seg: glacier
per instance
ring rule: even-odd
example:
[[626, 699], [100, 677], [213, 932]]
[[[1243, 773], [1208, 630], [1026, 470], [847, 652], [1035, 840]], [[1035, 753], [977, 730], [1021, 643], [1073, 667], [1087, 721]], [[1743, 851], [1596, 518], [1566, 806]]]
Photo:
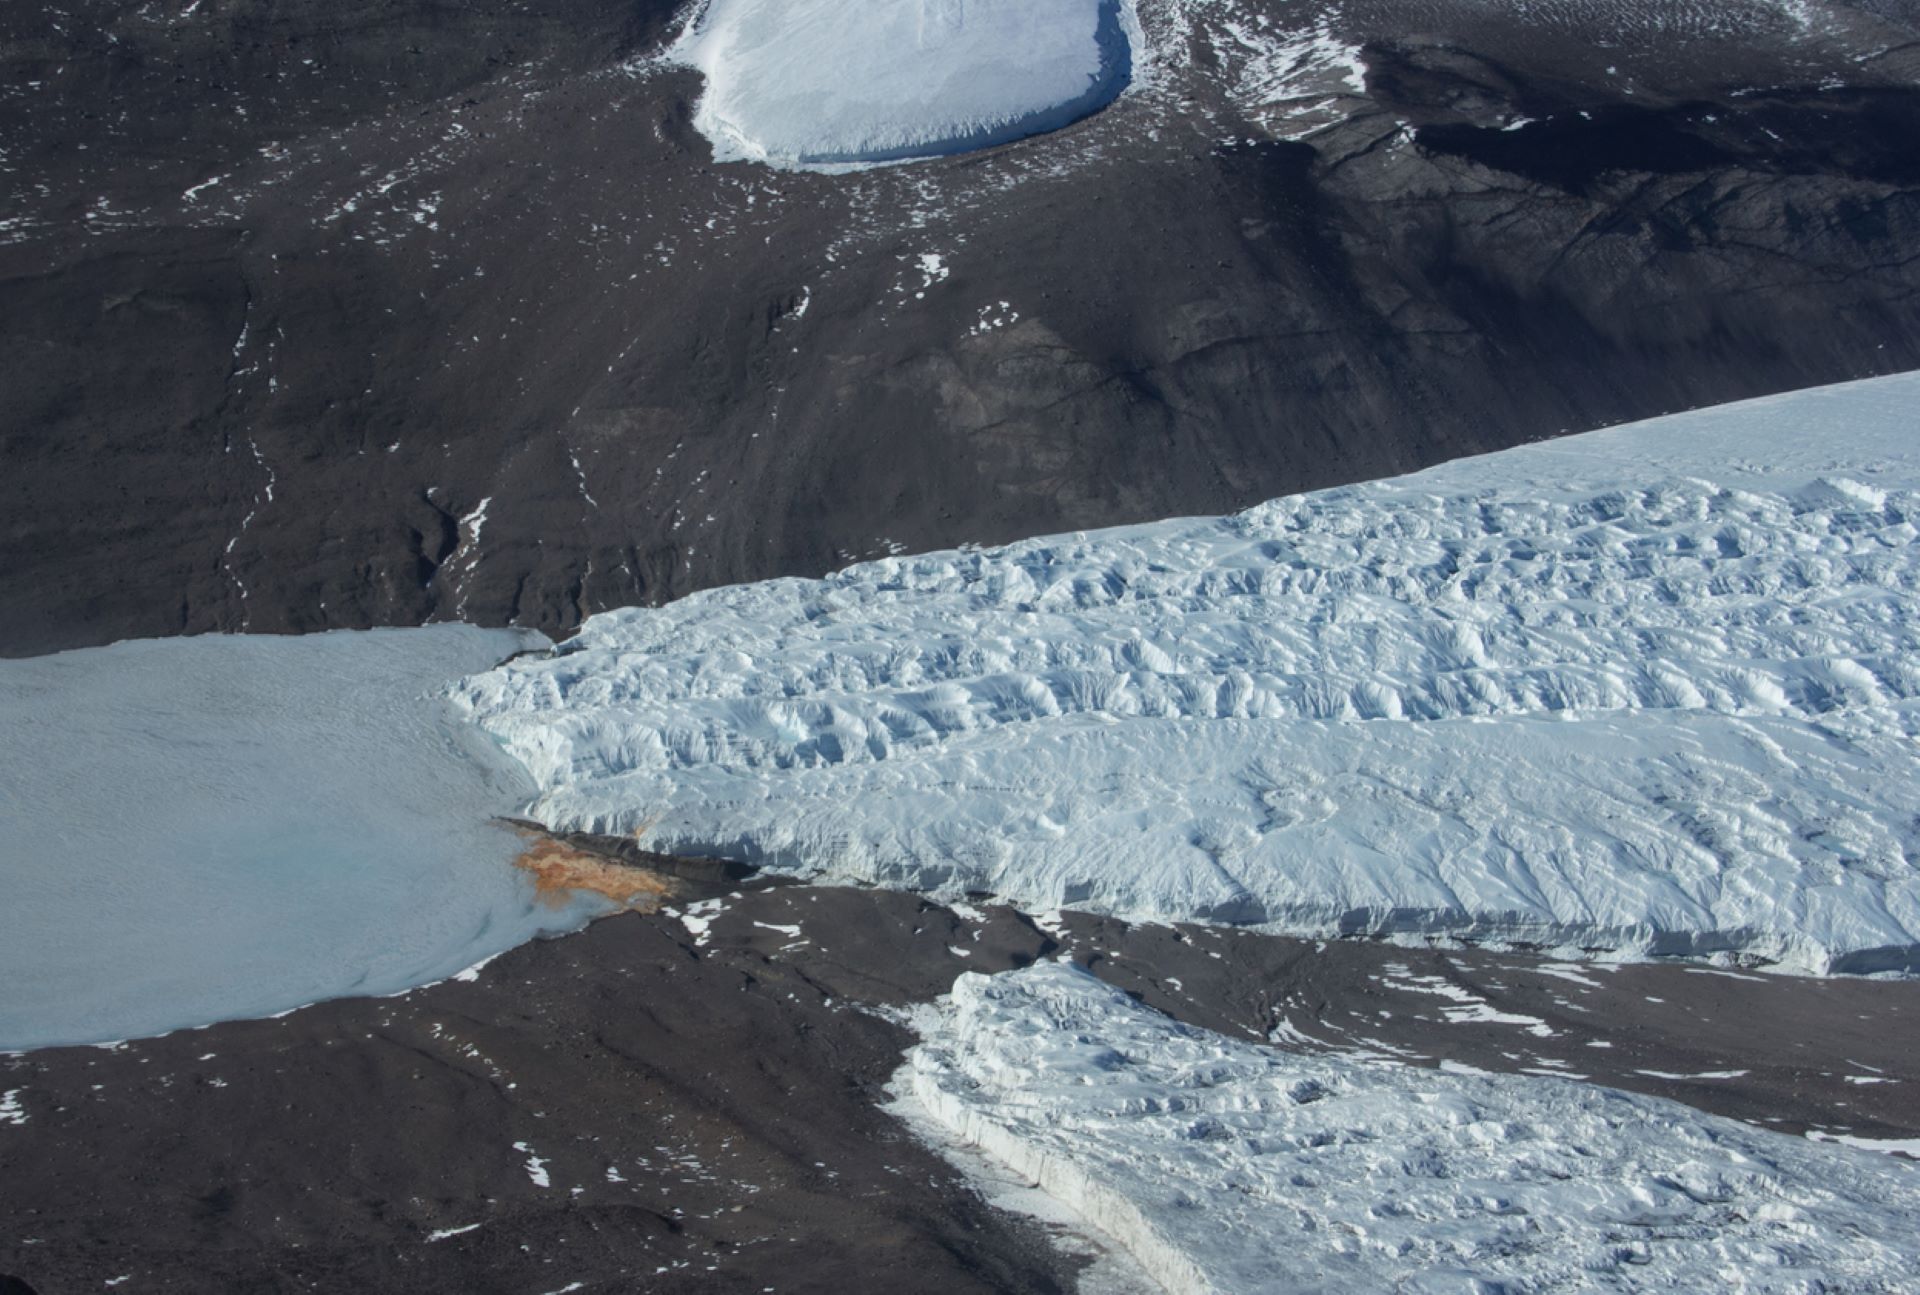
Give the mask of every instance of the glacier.
[[1459, 1075], [1384, 1061], [1289, 1053], [1176, 1024], [1070, 964], [1048, 962], [995, 976], [963, 975], [946, 998], [909, 1018], [921, 1037], [892, 1081], [898, 1110], [913, 1123], [1002, 1162], [1118, 1243], [1168, 1292], [1569, 1291], [1891, 1292], [1909, 1290], [1920, 1253], [1911, 1222], [1920, 1215], [1920, 1174], [1873, 1152], [1833, 1149], [1703, 1114], [1669, 1101], [1559, 1079]]
[[1908, 374], [1746, 402], [1523, 447], [1380, 482], [1277, 499], [1244, 512], [862, 563], [820, 580], [773, 580], [595, 616], [563, 647], [461, 681], [454, 701], [527, 769], [540, 788], [527, 813], [554, 828], [641, 834], [652, 849], [730, 857], [805, 876], [920, 889], [950, 899], [981, 891], [1036, 912], [1067, 905], [1137, 919], [1225, 922], [1302, 935], [1447, 936], [1622, 956], [1723, 955], [1809, 973], [1912, 968], [1920, 942], [1920, 655], [1920, 375]]
[[0, 976], [0, 1050], [137, 1038], [220, 1020], [273, 1015], [325, 997], [394, 993], [449, 975], [539, 934], [575, 928], [600, 909], [586, 900], [550, 908], [510, 862], [523, 843], [491, 820], [534, 790], [515, 764], [451, 713], [441, 695], [448, 679], [548, 641], [532, 633], [447, 626], [296, 637], [220, 636], [133, 642], [0, 663]]
[[848, 166], [969, 151], [1060, 128], [1101, 108], [1127, 87], [1132, 63], [1133, 0], [708, 0], [690, 19], [671, 57], [702, 72], [706, 82], [693, 119], [721, 160], [751, 160], [796, 167]]

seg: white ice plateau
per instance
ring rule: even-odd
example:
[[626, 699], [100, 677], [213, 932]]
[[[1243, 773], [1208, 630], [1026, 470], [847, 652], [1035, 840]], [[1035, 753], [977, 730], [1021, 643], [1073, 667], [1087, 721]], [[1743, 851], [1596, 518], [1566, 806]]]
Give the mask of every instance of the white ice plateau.
[[1635, 955], [1741, 953], [1809, 973], [1911, 966], [1920, 937], [1920, 547], [1920, 375], [1902, 375], [1720, 407], [1456, 462], [1397, 479], [1279, 499], [1241, 513], [868, 562], [820, 580], [779, 579], [596, 616], [563, 648], [462, 681], [456, 699], [528, 769], [541, 789], [529, 814], [554, 827], [642, 834], [653, 849], [731, 857], [794, 873], [1148, 918], [1226, 922], [1304, 934], [1429, 932]]
[[0, 930], [0, 1050], [124, 1039], [225, 1019], [271, 1015], [329, 996], [394, 993], [451, 974], [542, 932], [579, 926], [589, 907], [545, 908], [510, 862], [522, 843], [489, 820], [531, 794], [530, 783], [492, 744], [453, 717], [439, 695], [447, 679], [547, 641], [523, 632], [442, 627], [292, 637], [216, 636], [129, 643], [0, 663], [0, 873], [7, 881]]
[[860, 164], [969, 151], [1060, 128], [1105, 106], [1127, 86], [1131, 64], [1132, 0], [710, 0], [690, 22], [674, 57], [702, 71], [707, 81], [693, 120], [723, 160], [748, 159], [792, 166]]
[[921, 1038], [893, 1083], [907, 1114], [929, 1115], [944, 1135], [1004, 1163], [1114, 1239], [1169, 1292], [1557, 1292], [1562, 1291], [1909, 1292], [1920, 1253], [1912, 1223], [1920, 1214], [1920, 1173], [1873, 1153], [1834, 1149], [1709, 1116], [1672, 1102], [1559, 1079], [1457, 1075], [1393, 1063], [1289, 1053], [1178, 1025], [1069, 964], [1045, 963], [997, 976], [962, 975], [948, 998], [915, 1014]]

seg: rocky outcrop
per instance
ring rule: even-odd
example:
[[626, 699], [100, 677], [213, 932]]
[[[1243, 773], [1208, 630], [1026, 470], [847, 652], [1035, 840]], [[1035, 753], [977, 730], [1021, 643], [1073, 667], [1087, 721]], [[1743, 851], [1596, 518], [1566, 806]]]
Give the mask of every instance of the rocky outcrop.
[[126, 636], [228, 629], [287, 631], [454, 618], [565, 630], [587, 613], [741, 579], [820, 571], [856, 557], [1238, 506], [1556, 433], [1779, 389], [1920, 366], [1920, 89], [1906, 10], [1719, 8], [1714, 23], [1658, 27], [1625, 5], [1519, 19], [1460, 4], [1333, 8], [1272, 0], [1160, 0], [1140, 5], [1148, 44], [1131, 91], [1089, 121], [997, 150], [835, 177], [714, 162], [688, 121], [699, 78], [654, 62], [671, 6], [287, 5], [205, 0], [118, 9], [85, 27], [27, 7], [0, 18], [5, 196], [0, 198], [0, 309], [11, 359], [0, 425], [0, 651], [25, 654]]

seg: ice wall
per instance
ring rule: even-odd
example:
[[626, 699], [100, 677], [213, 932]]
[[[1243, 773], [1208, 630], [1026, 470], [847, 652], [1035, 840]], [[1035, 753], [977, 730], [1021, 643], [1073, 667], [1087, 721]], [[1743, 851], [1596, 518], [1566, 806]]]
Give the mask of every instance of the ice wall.
[[1405, 478], [1277, 500], [1240, 513], [865, 563], [819, 581], [769, 581], [595, 617], [559, 653], [465, 681], [459, 699], [532, 773], [542, 789], [531, 812], [556, 826], [646, 833], [654, 847], [953, 895], [984, 890], [1039, 909], [1073, 905], [1133, 916], [1241, 923], [1300, 933], [1432, 932], [1645, 954], [1747, 953], [1810, 972], [1912, 965], [1920, 934], [1920, 379], [1912, 374], [1690, 414], [1460, 462]]

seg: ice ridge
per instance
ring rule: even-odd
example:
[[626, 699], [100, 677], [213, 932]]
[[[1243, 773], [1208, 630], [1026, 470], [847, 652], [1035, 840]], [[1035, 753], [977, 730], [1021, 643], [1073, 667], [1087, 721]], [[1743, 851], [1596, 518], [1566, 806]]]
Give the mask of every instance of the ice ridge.
[[997, 976], [963, 975], [947, 998], [916, 1016], [921, 1039], [894, 1080], [895, 1091], [953, 1137], [1009, 1165], [1121, 1243], [1159, 1284], [1180, 1295], [1264, 1291], [1633, 1291], [1890, 1292], [1907, 1289], [1919, 1255], [1910, 1224], [1920, 1200], [1913, 1169], [1867, 1152], [1842, 1153], [1699, 1113], [1672, 1102], [1559, 1079], [1459, 1075], [1389, 1063], [1287, 1053], [1178, 1025], [1069, 964], [1046, 963]]

